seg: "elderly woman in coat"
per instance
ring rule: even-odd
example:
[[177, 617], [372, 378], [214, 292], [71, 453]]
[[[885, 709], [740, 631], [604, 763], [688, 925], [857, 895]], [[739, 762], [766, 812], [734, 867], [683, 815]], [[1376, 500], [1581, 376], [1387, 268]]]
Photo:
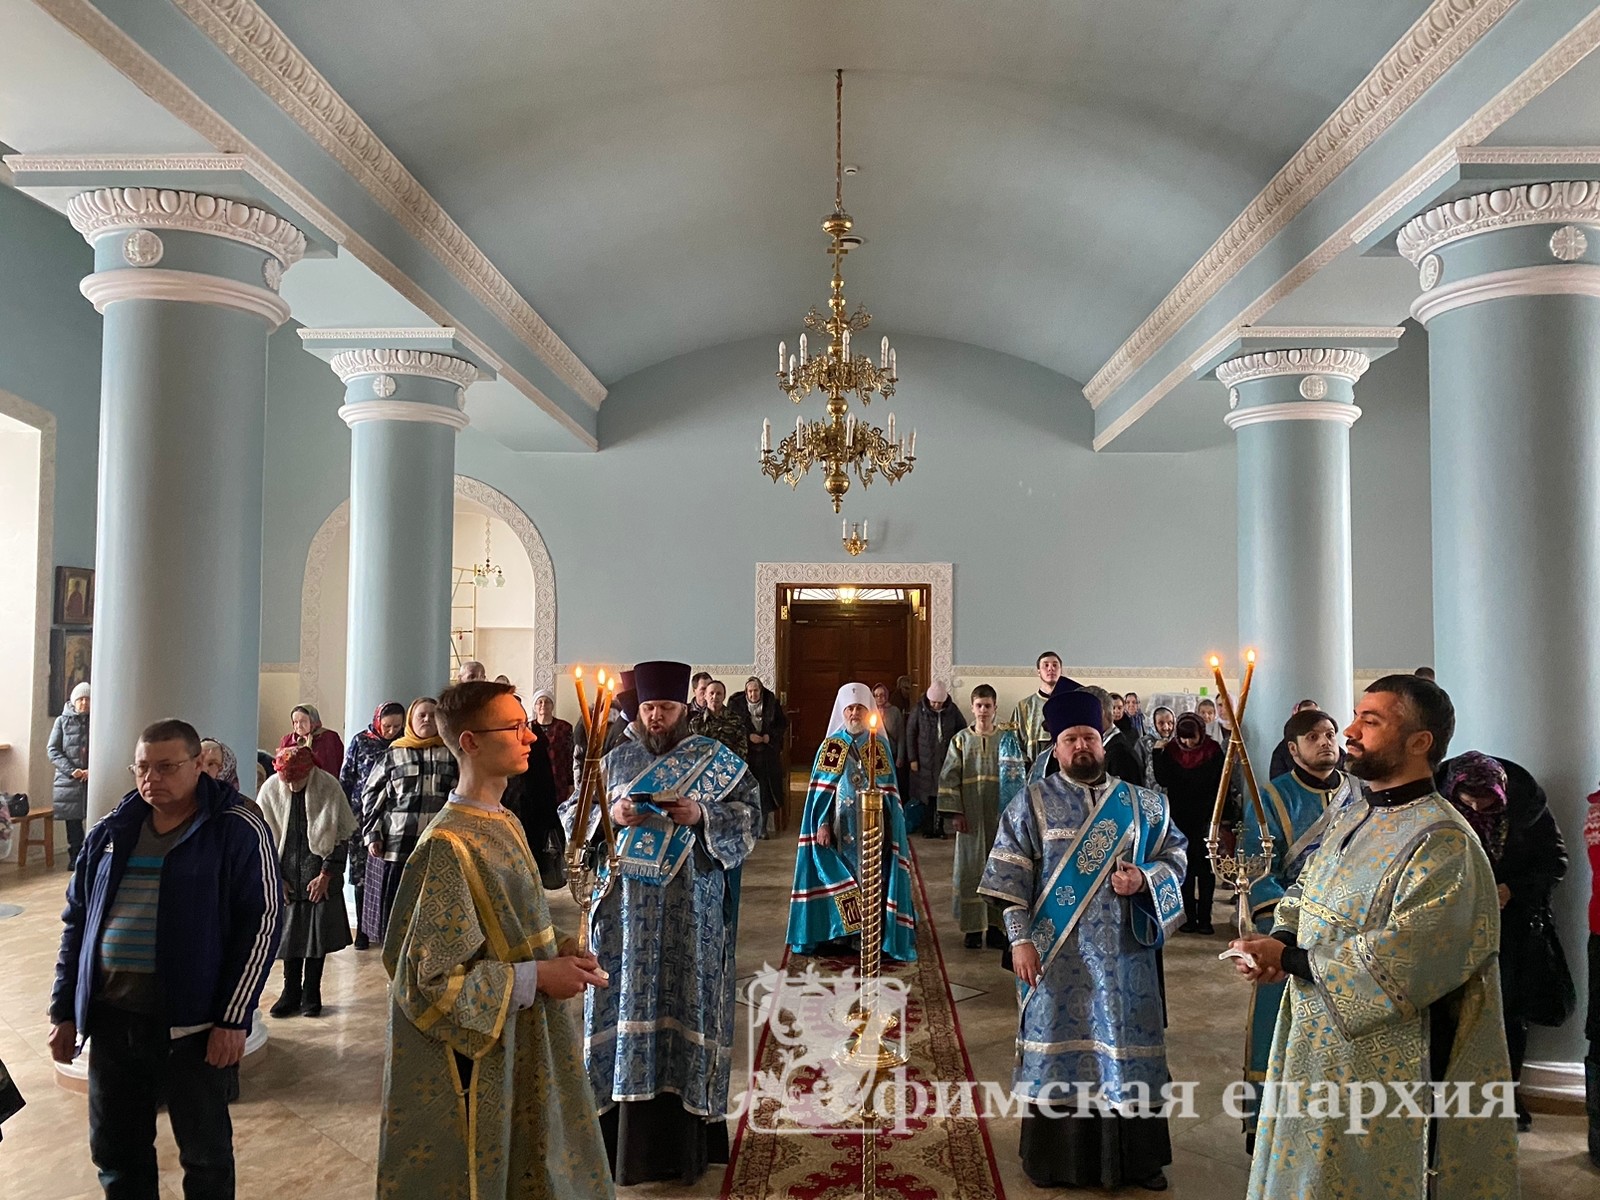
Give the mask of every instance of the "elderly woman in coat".
[[52, 799], [54, 819], [64, 821], [67, 827], [69, 855], [69, 868], [74, 865], [83, 844], [87, 802], [90, 684], [82, 681], [72, 691], [63, 711], [55, 720], [47, 745], [47, 754], [55, 770]]

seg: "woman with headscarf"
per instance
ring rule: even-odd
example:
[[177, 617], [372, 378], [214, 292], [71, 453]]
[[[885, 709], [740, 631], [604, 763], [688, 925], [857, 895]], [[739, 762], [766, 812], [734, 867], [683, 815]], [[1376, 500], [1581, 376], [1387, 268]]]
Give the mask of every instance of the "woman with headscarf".
[[440, 811], [459, 777], [457, 762], [436, 731], [436, 698], [420, 697], [408, 708], [405, 731], [375, 763], [364, 785], [360, 807], [362, 839], [367, 848], [367, 871], [360, 926], [371, 941], [382, 941], [403, 866], [432, 817]]
[[74, 687], [62, 712], [55, 720], [47, 743], [47, 754], [56, 772], [52, 792], [53, 819], [65, 822], [67, 829], [70, 868], [75, 863], [84, 841], [87, 795], [90, 706], [90, 684], [81, 682]]
[[1499, 891], [1501, 984], [1504, 1021], [1519, 1132], [1531, 1128], [1531, 1115], [1523, 1103], [1519, 1084], [1528, 1038], [1527, 998], [1551, 986], [1534, 942], [1533, 919], [1552, 920], [1549, 903], [1555, 886], [1564, 876], [1569, 862], [1565, 846], [1542, 789], [1524, 767], [1471, 750], [1440, 765], [1440, 791], [1473, 828], [1491, 864]]
[[940, 777], [951, 740], [967, 723], [965, 716], [951, 699], [946, 684], [935, 679], [907, 718], [904, 734], [904, 801], [908, 834], [922, 828], [925, 836], [940, 838], [944, 836], [943, 817], [936, 811]]
[[319, 1016], [322, 1008], [320, 987], [325, 956], [351, 944], [350, 928], [341, 886], [349, 840], [357, 827], [348, 800], [335, 777], [316, 765], [312, 751], [303, 745], [283, 748], [275, 758], [276, 773], [262, 787], [257, 803], [279, 850], [278, 866], [285, 894], [278, 957], [284, 964], [284, 989], [269, 1015], [280, 1018], [296, 1015]]
[[1187, 870], [1182, 887], [1186, 917], [1178, 932], [1206, 935], [1213, 933], [1212, 908], [1215, 895], [1215, 875], [1206, 850], [1205, 840], [1222, 775], [1224, 754], [1220, 743], [1207, 735], [1205, 723], [1197, 713], [1185, 712], [1176, 719], [1174, 736], [1155, 753], [1153, 765], [1157, 783], [1167, 794], [1172, 817], [1189, 842]]
[[202, 772], [236, 790], [240, 788], [236, 757], [233, 752], [227, 745], [215, 738], [202, 738], [199, 765]]
[[1149, 766], [1149, 774], [1145, 786], [1166, 793], [1155, 778], [1154, 763], [1155, 752], [1166, 744], [1174, 736], [1176, 724], [1176, 712], [1166, 705], [1159, 705], [1150, 713], [1142, 738], [1145, 759]]
[[338, 779], [344, 756], [344, 745], [338, 733], [323, 726], [318, 709], [309, 703], [301, 703], [291, 710], [291, 731], [280, 740], [279, 751], [298, 744], [310, 747], [317, 767]]
[[[401, 703], [390, 701], [378, 706], [368, 727], [355, 735], [348, 744], [338, 778], [359, 827], [363, 815], [359, 807], [364, 787], [372, 768], [404, 730], [406, 710]], [[348, 866], [358, 920], [364, 904], [367, 853], [358, 828], [352, 840]], [[365, 932], [358, 929], [353, 943], [357, 951], [369, 949], [370, 941]]]
[[748, 767], [757, 780], [761, 793], [764, 819], [761, 837], [770, 837], [777, 826], [779, 813], [787, 811], [788, 785], [782, 769], [783, 742], [789, 722], [776, 695], [754, 675], [747, 679], [741, 692], [729, 699], [728, 707], [742, 718], [748, 731]]

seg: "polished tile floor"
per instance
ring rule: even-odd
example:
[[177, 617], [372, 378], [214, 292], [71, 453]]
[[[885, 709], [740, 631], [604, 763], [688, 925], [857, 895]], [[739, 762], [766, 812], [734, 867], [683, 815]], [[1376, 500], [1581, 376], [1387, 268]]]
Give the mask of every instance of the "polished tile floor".
[[[324, 1017], [270, 1021], [271, 1042], [243, 1073], [241, 1102], [233, 1108], [241, 1200], [341, 1200], [372, 1195], [386, 1008], [382, 965], [376, 953], [347, 950], [332, 957], [326, 971]], [[0, 1150], [0, 1200], [90, 1200], [101, 1195], [87, 1151], [84, 1097], [56, 1086], [45, 1046], [45, 1010], [53, 969], [65, 872], [0, 864], [0, 903], [22, 906], [22, 914], [0, 921], [0, 1052], [29, 1105], [5, 1125]], [[1224, 944], [1221, 933], [1214, 939], [1180, 937], [1166, 956], [1171, 1008], [1170, 1061], [1175, 1078], [1197, 1080], [1197, 1118], [1175, 1122], [1170, 1195], [1195, 1200], [1234, 1200], [1244, 1194], [1248, 1167], [1239, 1128], [1219, 1107], [1223, 1087], [1237, 1078], [1246, 990], [1214, 957]], [[914, 839], [975, 1075], [979, 1080], [1009, 1080], [1015, 1012], [1011, 977], [999, 969], [995, 952], [965, 950], [949, 916], [952, 842]], [[738, 965], [741, 978], [781, 961], [793, 856], [792, 841], [782, 839], [760, 843], [745, 873]], [[1553, 1200], [1600, 1194], [1600, 1174], [1587, 1164], [1581, 1116], [1541, 1114], [1521, 1141], [1523, 1196]], [[1017, 1163], [1015, 1123], [998, 1122], [990, 1128], [1004, 1187], [1011, 1198], [1097, 1193], [1047, 1193], [1026, 1182]], [[714, 1169], [693, 1189], [658, 1184], [626, 1191], [641, 1196], [716, 1196], [722, 1173]], [[163, 1117], [159, 1142], [164, 1196], [182, 1196], [176, 1153]], [[556, 899], [557, 921], [571, 927], [574, 908], [564, 894]], [[748, 1050], [741, 1038], [735, 1079], [747, 1069]], [[276, 976], [265, 994], [269, 1004], [279, 990]]]

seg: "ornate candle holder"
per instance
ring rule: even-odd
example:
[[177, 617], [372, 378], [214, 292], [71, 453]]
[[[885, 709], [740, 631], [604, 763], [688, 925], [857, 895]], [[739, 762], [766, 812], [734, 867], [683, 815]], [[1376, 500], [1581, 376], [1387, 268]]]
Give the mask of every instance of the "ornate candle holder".
[[[587, 702], [582, 680], [582, 668], [575, 669], [574, 679], [581, 714], [587, 735], [572, 834], [567, 846], [566, 869], [569, 890], [580, 910], [578, 945], [580, 953], [590, 953], [590, 918], [593, 910], [615, 885], [620, 863], [615, 834], [606, 803], [602, 768], [605, 731], [616, 689], [616, 677], [608, 680], [603, 670], [597, 676], [598, 691], [592, 705]], [[599, 812], [593, 833], [588, 830], [592, 813]]]
[[1246, 855], [1241, 841], [1232, 854], [1220, 853], [1220, 840], [1214, 827], [1211, 835], [1206, 838], [1206, 846], [1215, 874], [1236, 890], [1236, 928], [1241, 939], [1255, 934], [1251, 911], [1250, 896], [1253, 885], [1266, 877], [1272, 870], [1276, 840], [1264, 830], [1260, 840], [1260, 853]]
[[[1268, 829], [1257, 783], [1242, 733], [1243, 723], [1256, 662], [1256, 653], [1252, 650], [1246, 653], [1246, 669], [1236, 708], [1221, 672], [1220, 658], [1213, 655], [1209, 661], [1217, 687], [1219, 703], [1230, 719], [1230, 735], [1212, 818], [1205, 843], [1214, 871], [1234, 887], [1236, 895], [1236, 922], [1239, 938], [1251, 937], [1255, 931], [1251, 917], [1250, 894], [1253, 885], [1269, 875], [1273, 864], [1275, 841]], [[1247, 854], [1241, 840], [1230, 855], [1221, 853], [1221, 817], [1235, 761], [1240, 765], [1260, 833], [1260, 853]], [[1221, 957], [1250, 957], [1230, 948]]]

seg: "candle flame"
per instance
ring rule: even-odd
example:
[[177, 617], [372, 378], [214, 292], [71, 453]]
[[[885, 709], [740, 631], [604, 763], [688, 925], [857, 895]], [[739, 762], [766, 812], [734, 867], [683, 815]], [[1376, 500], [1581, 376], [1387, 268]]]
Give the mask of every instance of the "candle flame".
[[874, 730], [877, 728], [879, 719], [877, 713], [869, 714], [869, 727]]
[[1220, 658], [1213, 654], [1209, 659], [1209, 664], [1213, 669], [1220, 668]]
[[580, 666], [575, 666], [574, 671], [574, 678], [580, 680], [583, 678], [583, 668]]
[[1251, 649], [1246, 652], [1246, 659], [1248, 663], [1253, 664], [1256, 660], [1255, 650]]
[[614, 676], [607, 681], [606, 686], [610, 692], [615, 693], [617, 686], [617, 678]]
[[602, 669], [598, 671], [597, 678], [598, 684], [603, 687], [605, 685], [607, 676], [605, 671]]

